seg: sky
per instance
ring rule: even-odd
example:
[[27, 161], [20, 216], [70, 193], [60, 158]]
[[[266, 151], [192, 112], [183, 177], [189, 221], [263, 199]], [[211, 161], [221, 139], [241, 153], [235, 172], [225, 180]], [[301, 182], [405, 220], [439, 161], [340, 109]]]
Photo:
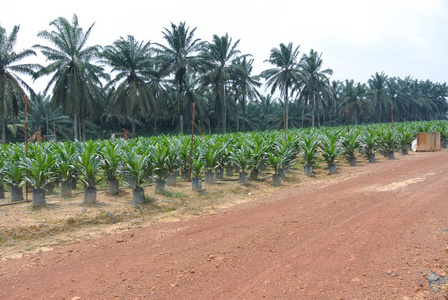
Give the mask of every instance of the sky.
[[[214, 34], [221, 36], [227, 33], [235, 41], [240, 40], [239, 49], [242, 54], [251, 54], [254, 59], [254, 75], [272, 67], [266, 60], [272, 48], [292, 42], [294, 47], [300, 45], [300, 56], [312, 49], [322, 54], [324, 69], [329, 68], [333, 70], [332, 80], [352, 79], [365, 84], [373, 74], [383, 72], [390, 77], [412, 77], [416, 79], [443, 83], [448, 81], [448, 1], [438, 0], [280, 0], [273, 1], [231, 0], [224, 1], [206, 0], [136, 1], [96, 1], [24, 0], [2, 3], [0, 13], [0, 24], [9, 34], [14, 25], [20, 25], [16, 51], [31, 47], [36, 44], [49, 45], [47, 41], [36, 36], [40, 30], [53, 30], [49, 23], [59, 17], [64, 17], [71, 21], [73, 14], [77, 14], [79, 23], [85, 30], [94, 23], [88, 45], [109, 45], [122, 36], [132, 35], [139, 41], [164, 43], [162, 31], [173, 23], [185, 22], [191, 29], [197, 27], [195, 37], [211, 42]], [[26, 80], [37, 92], [42, 90], [49, 79], [44, 77], [33, 82]], [[33, 60], [45, 65], [44, 57], [39, 53]]]

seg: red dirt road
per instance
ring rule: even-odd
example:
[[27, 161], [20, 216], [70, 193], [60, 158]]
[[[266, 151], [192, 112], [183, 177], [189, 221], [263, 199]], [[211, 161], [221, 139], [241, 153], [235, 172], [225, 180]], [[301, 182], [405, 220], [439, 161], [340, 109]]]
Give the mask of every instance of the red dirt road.
[[120, 234], [91, 240], [19, 259], [0, 262], [0, 299], [263, 299], [446, 299], [446, 292], [439, 287], [437, 292], [431, 292], [425, 274], [431, 271], [443, 276], [448, 272], [448, 176], [448, 151], [432, 153], [412, 153], [408, 156], [397, 155], [396, 160], [343, 168], [332, 181], [306, 185], [220, 211], [216, 214], [178, 222], [150, 225]]

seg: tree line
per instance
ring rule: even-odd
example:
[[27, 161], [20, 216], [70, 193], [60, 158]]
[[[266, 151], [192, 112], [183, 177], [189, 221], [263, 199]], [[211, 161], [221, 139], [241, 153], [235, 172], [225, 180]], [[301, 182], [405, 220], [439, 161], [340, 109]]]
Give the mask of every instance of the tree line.
[[[284, 127], [329, 126], [343, 124], [347, 118], [354, 124], [390, 121], [392, 113], [396, 121], [446, 119], [448, 108], [446, 100], [448, 89], [446, 84], [410, 78], [389, 77], [383, 73], [375, 73], [365, 84], [351, 80], [331, 80], [332, 69], [323, 69], [322, 54], [314, 50], [300, 55], [299, 47], [289, 43], [272, 48], [266, 61], [272, 66], [259, 74], [253, 74], [254, 57], [238, 50], [240, 40], [235, 41], [228, 35], [214, 35], [211, 41], [204, 41], [195, 37], [196, 28], [191, 29], [183, 21], [163, 29], [163, 44], [137, 40], [131, 35], [121, 37], [111, 44], [103, 47], [99, 45], [89, 46], [88, 42], [93, 24], [85, 30], [79, 25], [77, 15], [70, 20], [60, 17], [50, 23], [50, 30], [41, 30], [37, 36], [46, 42], [18, 52], [14, 50], [20, 27], [15, 25], [10, 35], [0, 26], [0, 128], [2, 142], [18, 135], [23, 137], [24, 93], [30, 94], [29, 126], [32, 133], [40, 130], [49, 135], [55, 130], [64, 137], [86, 140], [88, 134], [94, 132], [104, 138], [112, 131], [130, 127], [131, 134], [169, 132], [185, 133], [192, 120], [192, 102], [196, 103], [196, 120], [200, 120], [204, 132], [219, 132], [276, 129]], [[37, 94], [23, 79], [23, 75], [29, 75], [34, 80], [45, 76], [49, 78], [45, 89]], [[24, 59], [38, 55], [39, 51], [46, 59], [47, 65], [21, 63]]]

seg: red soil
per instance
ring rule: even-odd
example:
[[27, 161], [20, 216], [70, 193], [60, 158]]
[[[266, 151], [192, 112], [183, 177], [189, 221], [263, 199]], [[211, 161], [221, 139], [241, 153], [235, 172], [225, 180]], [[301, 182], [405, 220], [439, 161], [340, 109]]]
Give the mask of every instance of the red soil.
[[254, 299], [446, 299], [447, 295], [442, 286], [434, 286], [438, 291], [433, 293], [425, 276], [430, 271], [445, 277], [448, 266], [448, 217], [448, 151], [432, 153], [412, 153], [408, 156], [397, 155], [397, 160], [346, 167], [330, 182], [319, 182], [277, 193], [265, 198], [221, 210], [216, 214], [199, 217], [184, 221], [149, 225], [120, 234], [95, 239], [22, 258], [0, 262], [0, 299]]

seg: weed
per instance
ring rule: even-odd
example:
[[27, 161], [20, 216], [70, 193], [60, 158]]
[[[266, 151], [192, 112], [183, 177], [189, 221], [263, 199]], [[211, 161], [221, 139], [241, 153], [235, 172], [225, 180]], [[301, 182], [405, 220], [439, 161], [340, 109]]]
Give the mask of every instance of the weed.
[[239, 185], [238, 187], [232, 188], [231, 187], [230, 191], [235, 194], [240, 194], [243, 190]]
[[215, 194], [215, 198], [220, 199], [224, 198], [225, 196], [225, 195], [224, 191], [219, 191]]
[[183, 193], [181, 192], [174, 192], [170, 191], [166, 191], [161, 194], [165, 196], [165, 197], [174, 198], [183, 198], [185, 197]]
[[150, 204], [155, 202], [156, 199], [154, 197], [146, 195], [144, 199], [144, 203], [146, 204]]

